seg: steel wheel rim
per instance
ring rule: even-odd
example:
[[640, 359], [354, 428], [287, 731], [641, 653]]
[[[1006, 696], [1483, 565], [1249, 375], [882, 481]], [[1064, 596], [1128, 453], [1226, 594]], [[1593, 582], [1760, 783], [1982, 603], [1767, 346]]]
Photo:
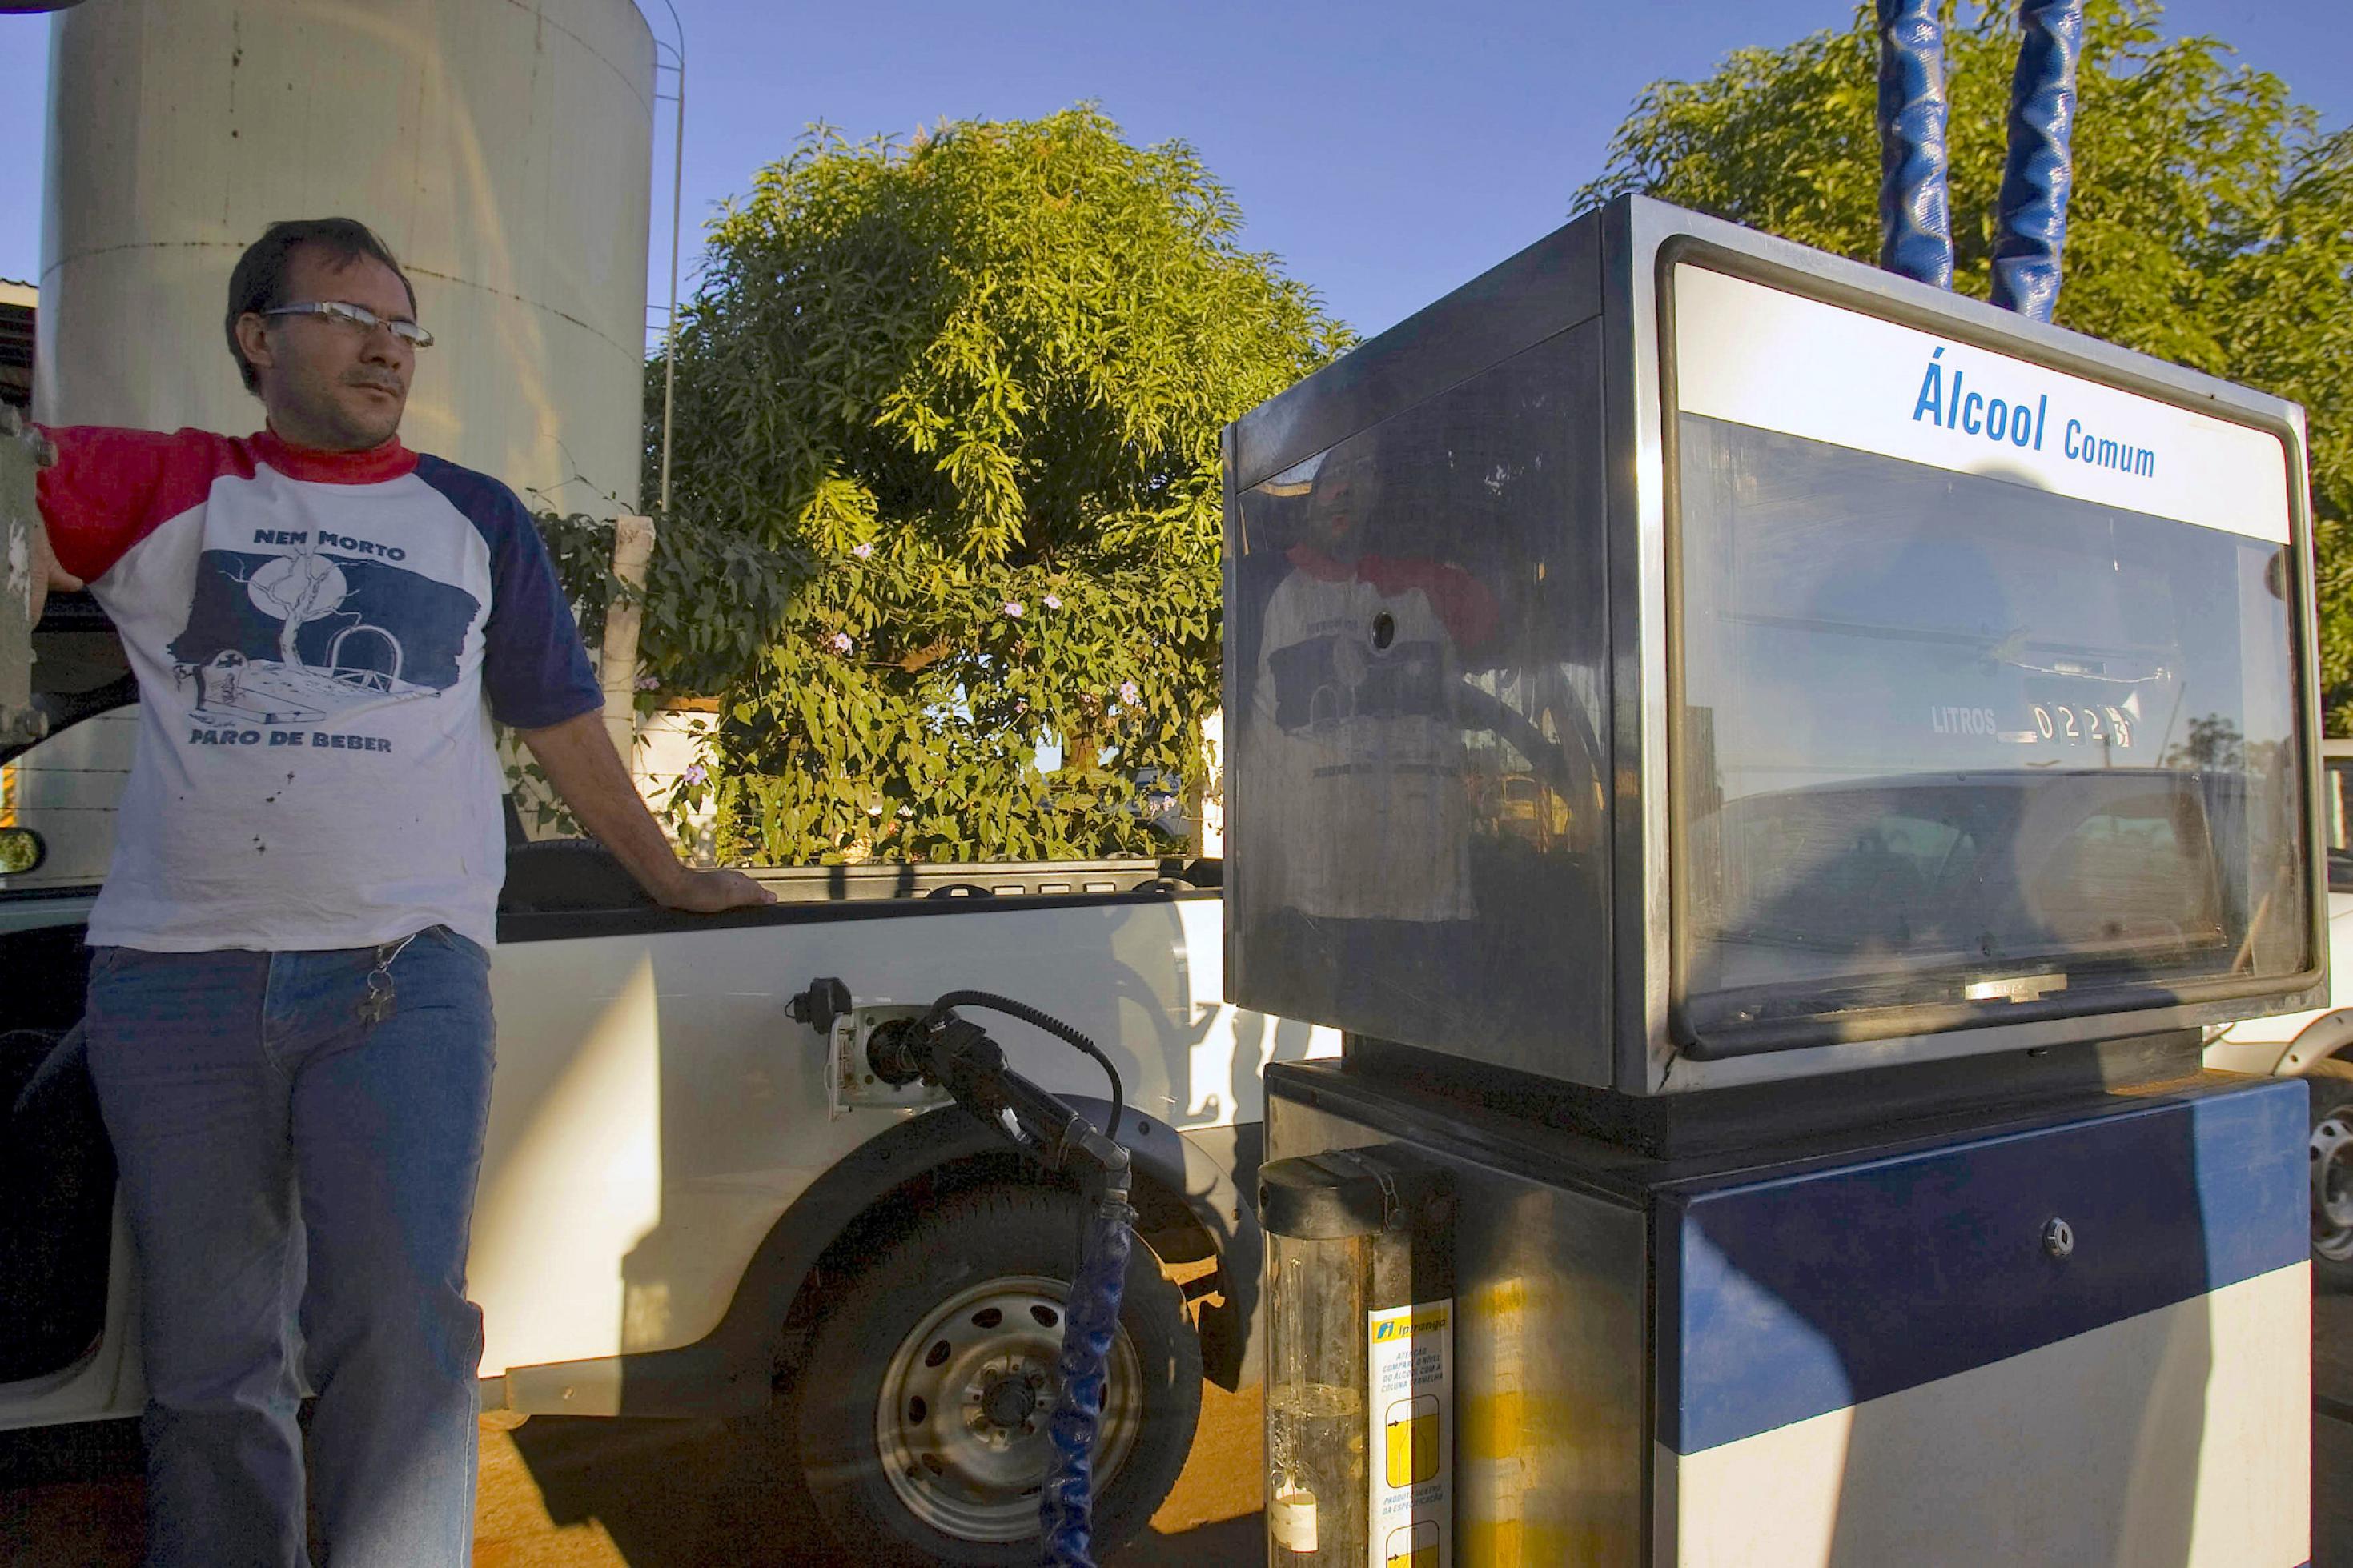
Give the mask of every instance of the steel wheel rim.
[[2342, 1111], [2324, 1117], [2312, 1130], [2309, 1147], [2315, 1251], [2333, 1262], [2353, 1259], [2353, 1121]]
[[[1037, 1276], [1008, 1276], [974, 1284], [934, 1308], [904, 1336], [885, 1370], [876, 1408], [875, 1435], [883, 1474], [901, 1502], [924, 1525], [952, 1538], [989, 1542], [1017, 1542], [1038, 1534], [1040, 1491], [1053, 1455], [1045, 1429], [1060, 1384], [1056, 1373], [1067, 1294], [1066, 1283]], [[1138, 1356], [1124, 1326], [1115, 1334], [1095, 1453], [1095, 1485], [1098, 1495], [1131, 1453], [1141, 1429], [1142, 1377]]]

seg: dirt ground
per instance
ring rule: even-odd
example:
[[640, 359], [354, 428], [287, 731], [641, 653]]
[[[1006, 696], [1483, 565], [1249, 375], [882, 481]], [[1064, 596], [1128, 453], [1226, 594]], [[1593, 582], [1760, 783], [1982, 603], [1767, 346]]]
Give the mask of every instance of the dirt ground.
[[[541, 1416], [516, 1426], [496, 1417], [484, 1420], [476, 1568], [681, 1568], [754, 1563], [830, 1568], [841, 1559], [813, 1545], [807, 1520], [758, 1433], [728, 1422], [618, 1421]], [[0, 1436], [0, 1561], [17, 1568], [111, 1568], [137, 1563], [141, 1536], [137, 1437], [127, 1422]], [[1105, 1560], [1107, 1568], [1225, 1568], [1264, 1561], [1259, 1503], [1260, 1404], [1256, 1388], [1236, 1394], [1205, 1386], [1201, 1425], [1186, 1470], [1146, 1536]], [[2353, 1296], [2320, 1296], [2314, 1307], [2314, 1561], [2316, 1568], [2353, 1568]]]
[[[534, 1417], [510, 1432], [485, 1421], [475, 1568], [670, 1568], [741, 1563], [828, 1568], [841, 1560], [810, 1540], [806, 1504], [769, 1461], [776, 1450], [720, 1423], [611, 1422], [591, 1418]], [[1258, 1467], [1261, 1406], [1256, 1387], [1238, 1395], [1205, 1384], [1202, 1418], [1186, 1469], [1145, 1537], [1105, 1560], [1105, 1568], [1207, 1568], [1263, 1561]]]
[[[487, 1416], [482, 1423], [475, 1568], [685, 1568], [755, 1563], [780, 1568], [835, 1568], [845, 1561], [814, 1538], [806, 1500], [774, 1461], [777, 1450], [757, 1423]], [[14, 1568], [129, 1568], [139, 1562], [143, 1537], [139, 1445], [134, 1423], [111, 1422], [29, 1433], [0, 1433], [0, 1563]], [[1145, 1537], [1104, 1560], [1106, 1568], [1203, 1568], [1262, 1561], [1259, 1468], [1261, 1404], [1255, 1387], [1235, 1394], [1205, 1384], [1201, 1421], [1186, 1470]]]

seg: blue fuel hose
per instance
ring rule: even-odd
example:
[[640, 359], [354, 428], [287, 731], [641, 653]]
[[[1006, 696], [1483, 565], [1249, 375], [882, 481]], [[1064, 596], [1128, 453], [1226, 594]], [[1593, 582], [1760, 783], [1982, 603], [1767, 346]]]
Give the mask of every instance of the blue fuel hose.
[[1943, 289], [1950, 289], [1954, 266], [1948, 191], [1947, 102], [1941, 25], [1936, 0], [1877, 0], [1879, 38], [1878, 116], [1882, 159], [1880, 205], [1883, 236], [1880, 265], [1887, 270]]
[[2050, 321], [2060, 289], [2061, 261], [2073, 176], [2071, 142], [2076, 110], [2076, 77], [2084, 34], [2083, 0], [2021, 0], [2021, 46], [2012, 81], [2007, 157], [2000, 195], [1992, 267], [1991, 302], [2037, 321]]
[[1107, 1387], [1109, 1356], [1116, 1333], [1132, 1243], [1134, 1212], [1121, 1194], [1110, 1194], [1094, 1204], [1084, 1228], [1078, 1268], [1070, 1294], [1058, 1369], [1060, 1390], [1047, 1429], [1054, 1458], [1040, 1497], [1042, 1563], [1048, 1568], [1094, 1568], [1092, 1545], [1092, 1457]]
[[[1051, 1464], [1040, 1494], [1040, 1562], [1049, 1568], [1092, 1568], [1093, 1454], [1107, 1392], [1110, 1353], [1117, 1335], [1136, 1212], [1130, 1205], [1131, 1155], [1115, 1139], [1125, 1099], [1117, 1067], [1087, 1036], [1040, 1010], [995, 993], [961, 988], [940, 995], [911, 1035], [902, 1025], [869, 1041], [870, 1061], [886, 1082], [903, 1083], [919, 1075], [944, 1086], [967, 1112], [1027, 1149], [1050, 1170], [1079, 1175], [1089, 1205], [1063, 1321], [1056, 1399], [1047, 1425]], [[1001, 1047], [954, 1012], [957, 1007], [980, 1007], [1015, 1016], [1054, 1036], [1099, 1063], [1110, 1079], [1111, 1112], [1108, 1129], [1100, 1132], [1061, 1100], [1007, 1067]], [[818, 996], [826, 983], [818, 981], [804, 994]]]

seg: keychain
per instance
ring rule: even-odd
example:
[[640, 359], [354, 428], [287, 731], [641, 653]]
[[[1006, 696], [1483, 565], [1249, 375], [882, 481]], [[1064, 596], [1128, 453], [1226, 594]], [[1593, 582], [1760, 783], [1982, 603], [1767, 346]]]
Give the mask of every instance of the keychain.
[[376, 948], [376, 966], [365, 975], [366, 992], [357, 1008], [363, 1023], [372, 1026], [382, 1024], [391, 1016], [396, 997], [396, 988], [389, 966], [416, 937], [413, 933], [396, 943], [385, 943]]

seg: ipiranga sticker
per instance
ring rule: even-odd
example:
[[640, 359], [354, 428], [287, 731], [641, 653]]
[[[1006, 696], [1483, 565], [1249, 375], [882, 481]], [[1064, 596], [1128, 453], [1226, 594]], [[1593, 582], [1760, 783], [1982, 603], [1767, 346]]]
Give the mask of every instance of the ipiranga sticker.
[[1452, 1568], [1451, 1478], [1452, 1473], [1451, 1299], [1368, 1313], [1368, 1454], [1370, 1477], [1368, 1568]]

